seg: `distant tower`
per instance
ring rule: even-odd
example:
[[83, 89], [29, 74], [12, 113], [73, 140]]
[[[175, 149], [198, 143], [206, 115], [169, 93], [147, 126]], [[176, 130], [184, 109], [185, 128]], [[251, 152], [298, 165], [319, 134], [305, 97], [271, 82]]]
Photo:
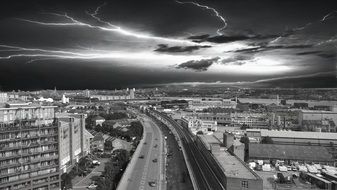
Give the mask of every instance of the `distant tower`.
[[90, 90], [86, 89], [84, 92], [85, 97], [91, 98], [90, 97]]
[[275, 124], [275, 113], [272, 113], [272, 117], [271, 124], [273, 127]]
[[131, 91], [130, 89], [130, 99], [135, 99], [135, 93], [134, 95], [135, 91], [135, 89], [134, 87]]
[[277, 125], [280, 126], [281, 124], [281, 116], [277, 116]]
[[129, 88], [127, 88], [126, 91], [129, 91]]

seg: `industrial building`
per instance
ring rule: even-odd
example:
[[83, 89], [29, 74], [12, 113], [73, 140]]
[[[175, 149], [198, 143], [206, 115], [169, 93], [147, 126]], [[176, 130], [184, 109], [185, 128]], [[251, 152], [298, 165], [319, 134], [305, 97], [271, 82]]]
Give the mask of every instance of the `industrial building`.
[[232, 113], [203, 113], [197, 114], [197, 118], [203, 120], [216, 121], [218, 124], [223, 125], [239, 126], [246, 125], [247, 127], [254, 128], [268, 128], [268, 124], [269, 122], [267, 115], [268, 114], [262, 113], [242, 112], [234, 112]]
[[198, 119], [195, 117], [183, 117], [177, 121], [180, 123], [181, 127], [182, 126], [189, 129], [193, 134], [198, 134], [196, 133], [200, 131], [204, 133], [205, 133], [217, 131], [217, 122], [215, 121], [210, 121]]
[[247, 129], [246, 132], [247, 136], [253, 140], [260, 141], [264, 138], [266, 137], [270, 137], [273, 142], [273, 144], [294, 145], [315, 146], [322, 146], [327, 148], [329, 152], [329, 153], [333, 155], [334, 159], [337, 159], [337, 133], [312, 132], [292, 131], [280, 131], [276, 130], [256, 129]]
[[298, 121], [299, 125], [303, 125], [306, 121], [322, 121], [324, 120], [329, 121], [333, 121], [335, 126], [336, 123], [337, 125], [337, 112], [335, 111], [330, 111], [312, 110], [300, 110], [299, 112]]
[[[262, 179], [241, 160], [236, 156], [227, 151], [223, 143], [220, 139], [213, 135], [198, 135], [196, 141], [197, 145], [204, 156], [206, 157], [209, 164], [217, 173], [217, 175], [222, 176], [223, 181], [221, 181], [225, 189], [230, 190], [243, 190], [241, 189], [250, 190], [263, 190], [263, 183]], [[226, 144], [227, 142], [230, 147], [232, 143], [228, 142], [232, 137], [225, 140]]]
[[188, 101], [189, 109], [194, 110], [202, 110], [208, 108], [218, 108], [216, 107], [225, 108], [236, 108], [237, 103], [236, 102], [231, 100], [232, 99], [221, 99], [209, 98], [207, 98], [202, 99], [195, 99]]
[[296, 162], [303, 164], [308, 163], [314, 163], [326, 165], [334, 165], [334, 160], [332, 156], [325, 147], [313, 146], [286, 145], [268, 144], [257, 144], [251, 143], [253, 144], [249, 144], [249, 160], [264, 160], [272, 162], [278, 160], [284, 160], [287, 165], [291, 165], [291, 163]]

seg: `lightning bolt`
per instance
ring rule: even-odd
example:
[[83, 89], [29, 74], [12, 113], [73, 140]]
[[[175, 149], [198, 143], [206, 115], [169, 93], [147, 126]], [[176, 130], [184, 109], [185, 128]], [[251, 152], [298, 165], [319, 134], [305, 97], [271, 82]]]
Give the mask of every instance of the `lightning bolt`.
[[331, 15], [335, 14], [336, 12], [337, 14], [337, 11], [333, 11], [329, 13], [323, 17], [320, 21], [323, 22], [331, 18]]
[[[115, 51], [99, 50], [91, 48], [86, 48], [66, 50], [56, 50], [32, 48], [23, 47], [0, 44], [0, 52], [10, 52], [10, 55], [0, 56], [0, 60], [5, 60], [22, 57], [31, 58], [27, 63], [31, 63], [36, 61], [54, 59], [111, 59], [116, 58], [137, 59], [141, 58], [146, 59], [161, 59], [166, 57], [170, 59], [184, 59], [189, 56], [158, 55], [152, 52], [131, 52]], [[121, 34], [121, 35], [130, 36], [137, 38], [175, 43], [179, 43], [184, 45], [199, 44], [189, 40], [154, 36], [124, 29], [120, 26], [114, 25], [109, 22], [105, 21], [98, 16], [100, 11], [107, 3], [103, 3], [96, 8], [93, 12], [86, 11], [85, 13], [98, 22], [104, 25], [97, 25], [81, 21], [73, 17], [66, 13], [61, 14], [59, 13], [42, 13], [65, 19], [64, 21], [58, 22], [45, 22], [20, 18], [17, 18], [18, 20], [35, 24], [40, 25], [58, 27], [85, 27], [97, 30]]]
[[111, 23], [104, 21], [100, 18], [96, 15], [98, 15], [101, 8], [107, 4], [105, 3], [96, 8], [96, 9], [93, 13], [89, 13], [87, 10], [86, 14], [87, 14], [97, 21], [106, 25], [108, 26], [99, 26], [80, 21], [75, 18], [70, 16], [66, 13], [62, 14], [56, 13], [44, 13], [51, 15], [59, 17], [63, 17], [66, 21], [67, 22], [44, 22], [33, 20], [18, 18], [18, 20], [35, 24], [49, 26], [58, 26], [62, 27], [67, 26], [81, 26], [108, 32], [115, 32], [123, 35], [130, 36], [142, 39], [156, 40], [161, 41], [176, 43], [191, 44], [196, 44], [196, 43], [188, 40], [173, 38], [161, 37], [150, 35], [144, 34], [137, 32], [129, 30], [124, 29], [119, 26], [111, 24]]
[[[322, 19], [319, 20], [315, 22], [310, 22], [304, 25], [305, 26], [298, 27], [291, 29], [291, 33], [295, 33], [306, 29], [308, 27], [314, 24], [318, 23], [322, 23], [329, 19], [331, 19], [333, 14], [337, 13], [337, 11], [333, 11], [323, 16]], [[287, 36], [287, 34], [283, 34], [268, 43], [275, 43], [286, 36]]]
[[227, 23], [226, 19], [222, 16], [220, 14], [217, 10], [211, 7], [204, 5], [202, 5], [198, 3], [189, 1], [190, 2], [183, 2], [176, 0], [177, 3], [182, 4], [191, 4], [196, 6], [202, 8], [212, 11], [215, 15], [223, 24], [223, 26], [221, 28], [217, 29], [217, 34], [219, 35], [223, 35], [222, 31], [226, 28], [228, 24]]

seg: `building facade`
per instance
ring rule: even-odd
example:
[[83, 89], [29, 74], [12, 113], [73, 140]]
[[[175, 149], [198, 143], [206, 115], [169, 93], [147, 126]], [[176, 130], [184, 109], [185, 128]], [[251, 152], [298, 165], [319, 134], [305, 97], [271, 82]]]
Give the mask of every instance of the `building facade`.
[[6, 93], [0, 93], [0, 103], [4, 103], [8, 101], [9, 97], [8, 99], [8, 94]]
[[58, 127], [54, 122], [54, 106], [28, 106], [18, 107], [0, 108], [0, 190], [12, 190], [16, 189], [35, 190], [39, 190], [60, 189], [59, 159]]
[[84, 115], [80, 114], [70, 114], [64, 115], [57, 115], [56, 120], [58, 127], [59, 132], [58, 139], [60, 147], [59, 149], [60, 169], [60, 174], [65, 173], [71, 170], [74, 165], [79, 161], [79, 159], [87, 155], [90, 151], [90, 137], [87, 132], [85, 128], [85, 120]]
[[232, 108], [232, 109], [236, 108], [237, 103], [236, 102], [229, 99], [214, 99], [209, 98], [205, 99], [198, 99], [190, 100], [189, 103], [189, 108], [192, 110], [202, 110], [208, 108], [218, 108], [216, 107], [223, 108]]

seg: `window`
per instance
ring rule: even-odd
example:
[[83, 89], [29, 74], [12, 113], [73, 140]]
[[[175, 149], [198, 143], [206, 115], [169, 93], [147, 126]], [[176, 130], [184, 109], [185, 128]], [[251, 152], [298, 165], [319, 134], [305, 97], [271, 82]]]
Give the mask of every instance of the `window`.
[[248, 181], [242, 181], [241, 184], [242, 184], [242, 188], [247, 188], [248, 190]]

